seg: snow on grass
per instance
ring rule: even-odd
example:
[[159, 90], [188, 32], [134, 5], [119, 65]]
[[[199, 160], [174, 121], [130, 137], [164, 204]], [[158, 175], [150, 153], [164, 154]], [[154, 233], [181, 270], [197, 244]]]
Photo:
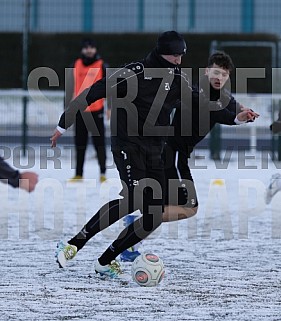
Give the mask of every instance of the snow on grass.
[[[1, 239], [0, 300], [1, 320], [43, 320], [98, 320], [102, 321], [149, 320], [186, 320], [197, 321], [218, 320], [241, 321], [256, 320], [275, 321], [280, 320], [281, 311], [280, 260], [281, 215], [280, 206], [281, 195], [277, 194], [270, 205], [265, 206], [262, 195], [271, 175], [278, 171], [271, 161], [266, 169], [262, 168], [260, 158], [247, 160], [247, 164], [257, 168], [242, 169], [235, 154], [225, 169], [217, 169], [214, 163], [205, 159], [206, 168], [194, 168], [192, 171], [196, 184], [201, 209], [194, 218], [176, 223], [164, 224], [142, 244], [141, 250], [155, 252], [164, 260], [166, 274], [160, 286], [150, 288], [140, 287], [132, 281], [127, 284], [118, 281], [102, 280], [94, 274], [93, 263], [118, 234], [122, 227], [122, 223], [117, 223], [91, 240], [68, 265], [66, 269], [59, 269], [54, 258], [56, 243], [60, 238], [67, 239], [73, 236], [104, 202], [115, 197], [118, 192], [118, 174], [114, 168], [108, 170], [107, 176], [112, 179], [102, 186], [93, 179], [98, 178], [98, 167], [91, 157], [87, 158], [85, 176], [90, 179], [79, 185], [72, 185], [66, 182], [74, 173], [67, 158], [62, 158], [62, 169], [55, 169], [49, 164], [48, 169], [40, 169], [40, 157], [36, 158], [34, 169], [40, 174], [40, 182], [36, 191], [30, 195], [0, 184], [1, 197], [0, 232]], [[131, 264], [127, 262], [124, 266], [126, 273], [130, 273]], [[212, 184], [216, 178], [224, 181], [222, 185]], [[115, 185], [113, 189], [109, 188], [110, 184]]]

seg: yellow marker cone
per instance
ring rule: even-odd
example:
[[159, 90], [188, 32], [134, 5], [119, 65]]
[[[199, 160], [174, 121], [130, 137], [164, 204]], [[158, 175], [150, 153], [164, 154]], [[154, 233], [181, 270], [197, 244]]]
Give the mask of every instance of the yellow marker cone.
[[225, 183], [223, 179], [215, 179], [214, 181], [213, 179], [212, 185], [223, 186]]

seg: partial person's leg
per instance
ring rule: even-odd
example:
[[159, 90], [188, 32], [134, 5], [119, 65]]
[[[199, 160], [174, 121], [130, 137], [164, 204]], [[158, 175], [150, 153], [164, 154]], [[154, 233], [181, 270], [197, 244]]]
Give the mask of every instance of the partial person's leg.
[[192, 217], [196, 214], [198, 210], [198, 206], [191, 208], [179, 206], [172, 205], [168, 205], [166, 206], [165, 207], [163, 217], [163, 222], [169, 222], [176, 221], [184, 219], [187, 219]]
[[58, 263], [62, 267], [66, 266], [66, 261], [73, 258], [80, 249], [94, 236], [99, 232], [106, 228], [117, 221], [121, 218], [129, 213], [131, 213], [140, 208], [138, 202], [134, 203], [134, 189], [135, 185], [133, 183], [135, 179], [140, 180], [145, 173], [142, 168], [144, 168], [142, 163], [141, 162], [141, 157], [138, 157], [139, 164], [142, 164], [141, 169], [136, 166], [135, 163], [131, 163], [130, 153], [131, 155], [139, 152], [134, 150], [127, 152], [123, 151], [113, 152], [114, 160], [117, 166], [123, 187], [123, 191], [119, 194], [124, 198], [114, 200], [104, 205], [88, 222], [77, 235], [76, 235], [65, 244], [61, 241], [58, 245], [58, 249], [56, 255]]
[[[133, 246], [141, 241], [151, 234], [153, 231], [161, 225], [164, 207], [163, 191], [164, 183], [164, 170], [163, 163], [161, 160], [159, 151], [157, 151], [157, 147], [153, 149], [151, 146], [147, 146], [147, 149], [152, 148], [149, 152], [143, 151], [145, 159], [143, 163], [146, 168], [143, 173], [139, 172], [139, 178], [134, 177], [134, 170], [132, 173], [131, 185], [127, 186], [134, 189], [134, 200], [135, 208], [140, 208], [143, 215], [123, 230], [118, 237], [112, 244], [101, 256], [98, 260], [101, 265], [109, 264], [114, 259], [125, 250]], [[126, 154], [125, 157], [131, 164], [137, 167], [138, 163], [142, 164], [140, 154], [130, 155]], [[142, 180], [140, 175], [144, 175]]]
[[[121, 253], [125, 250], [133, 246], [143, 240], [148, 236], [156, 229], [162, 224], [163, 207], [155, 202], [152, 201], [151, 196], [144, 196], [144, 207], [151, 207], [150, 211], [143, 212], [142, 216], [124, 229], [117, 238], [112, 244], [102, 255], [99, 259], [99, 262], [103, 265], [109, 264], [113, 260]], [[139, 194], [135, 194], [135, 198], [136, 196]]]
[[77, 252], [82, 249], [85, 244], [94, 236], [98, 233], [117, 221], [129, 212], [127, 200], [123, 199], [116, 199], [102, 206], [99, 210], [85, 225], [78, 234], [77, 234], [66, 243], [62, 241], [58, 242], [56, 254], [57, 261], [60, 267], [65, 267], [68, 260], [73, 259]]
[[[177, 169], [174, 165], [166, 166], [165, 170], [166, 186], [165, 209], [163, 216], [163, 222], [167, 222], [190, 218], [196, 214], [198, 209], [198, 204], [197, 195], [195, 187], [188, 163], [188, 160], [186, 156], [179, 152], [177, 156]], [[174, 154], [174, 158], [176, 161], [176, 155]], [[179, 178], [178, 171], [180, 175]]]
[[83, 177], [83, 171], [85, 156], [87, 146], [88, 138], [88, 131], [84, 122], [83, 117], [80, 112], [78, 112], [76, 117], [75, 128], [75, 138], [76, 158], [76, 176], [80, 176]]
[[124, 198], [125, 199], [119, 199], [113, 200], [106, 204], [102, 206], [99, 210], [85, 225], [78, 234], [76, 234], [73, 238], [68, 241], [68, 244], [74, 245], [77, 247], [77, 251], [81, 250], [86, 243], [99, 232], [105, 229], [116, 222], [125, 215], [133, 209], [129, 209], [128, 200]]
[[[165, 210], [163, 214], [163, 222], [168, 222], [180, 220], [189, 218], [193, 216], [197, 213], [198, 205], [197, 199], [196, 192], [191, 174], [187, 163], [185, 169], [185, 173], [188, 180], [186, 181], [181, 181], [179, 178], [177, 168], [175, 167], [176, 157], [176, 153], [171, 146], [166, 146], [164, 153], [163, 158], [165, 162], [165, 191], [164, 189], [165, 197]], [[132, 251], [125, 250], [121, 253], [120, 257], [121, 261], [133, 261], [140, 253], [137, 248], [139, 243], [132, 247]], [[125, 219], [133, 215], [128, 215], [123, 219]]]
[[[133, 262], [137, 256], [139, 256], [141, 253], [139, 251], [140, 246], [142, 242], [139, 242], [133, 246], [123, 251], [120, 255], [120, 260], [123, 262]], [[140, 215], [136, 212], [131, 214], [126, 215], [123, 219], [124, 227], [126, 227], [133, 223], [136, 219], [140, 217]]]
[[103, 109], [102, 111], [91, 113], [95, 123], [96, 127], [97, 128], [91, 128], [92, 142], [97, 154], [98, 164], [99, 162], [100, 172], [101, 176], [104, 176], [106, 171], [106, 152], [105, 133], [104, 118]]

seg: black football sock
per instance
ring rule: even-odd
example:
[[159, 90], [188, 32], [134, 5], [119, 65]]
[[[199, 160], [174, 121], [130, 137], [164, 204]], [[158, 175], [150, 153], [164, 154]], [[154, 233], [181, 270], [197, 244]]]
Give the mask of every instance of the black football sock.
[[128, 226], [122, 231], [118, 237], [106, 250], [98, 259], [101, 265], [105, 265], [110, 264], [112, 260], [113, 260], [121, 253], [125, 250], [134, 245], [138, 243], [144, 239], [161, 224], [161, 220], [162, 214], [157, 220], [152, 219], [157, 217], [150, 214], [148, 219], [144, 221], [142, 217], [138, 219]]
[[102, 206], [100, 210], [94, 215], [82, 229], [78, 234], [68, 241], [69, 244], [76, 246], [78, 251], [83, 248], [84, 245], [95, 235], [99, 232], [106, 228], [117, 221], [128, 213], [128, 209], [123, 205], [122, 199], [116, 199]]

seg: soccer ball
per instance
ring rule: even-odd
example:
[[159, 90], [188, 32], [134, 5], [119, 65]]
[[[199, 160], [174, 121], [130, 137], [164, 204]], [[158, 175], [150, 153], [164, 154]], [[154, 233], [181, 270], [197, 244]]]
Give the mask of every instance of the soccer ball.
[[155, 286], [160, 283], [164, 276], [165, 271], [164, 270], [164, 266], [163, 262], [157, 255], [150, 253], [143, 253], [136, 258], [133, 262], [131, 271], [133, 280], [139, 285], [148, 287]]

